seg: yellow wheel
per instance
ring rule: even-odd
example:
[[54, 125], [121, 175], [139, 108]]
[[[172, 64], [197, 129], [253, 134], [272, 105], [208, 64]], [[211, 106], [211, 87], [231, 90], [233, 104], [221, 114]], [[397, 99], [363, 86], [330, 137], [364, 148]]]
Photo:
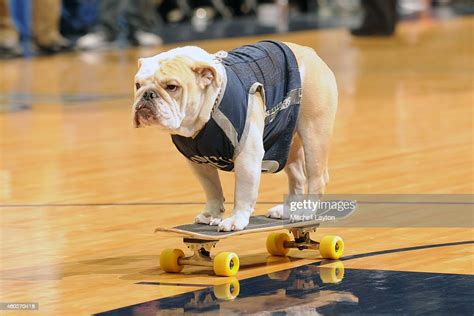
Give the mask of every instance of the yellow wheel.
[[239, 294], [240, 292], [240, 286], [239, 282], [236, 278], [232, 277], [234, 278], [230, 278], [229, 282], [228, 282], [224, 284], [215, 285], [213, 289], [214, 294], [217, 299], [222, 300], [232, 300], [236, 298]]
[[240, 264], [238, 256], [234, 253], [230, 252], [221, 252], [214, 257], [213, 262], [213, 268], [216, 275], [221, 276], [234, 276], [238, 272]]
[[284, 244], [286, 240], [287, 241], [290, 241], [290, 237], [288, 234], [284, 233], [271, 233], [267, 238], [266, 242], [266, 246], [267, 250], [271, 255], [280, 256], [285, 256], [289, 252], [289, 248], [285, 248]]
[[181, 272], [183, 268], [183, 266], [179, 264], [179, 258], [184, 257], [184, 254], [182, 250], [178, 249], [166, 249], [161, 252], [160, 257], [160, 266], [165, 272], [176, 273]]
[[344, 266], [342, 262], [338, 261], [327, 265], [321, 266], [320, 267], [320, 277], [323, 283], [337, 283], [341, 282], [344, 277]]
[[328, 235], [330, 236], [324, 236], [321, 240], [319, 247], [319, 250], [322, 257], [326, 259], [338, 259], [342, 256], [344, 249], [344, 243], [341, 237], [337, 236], [332, 236]]

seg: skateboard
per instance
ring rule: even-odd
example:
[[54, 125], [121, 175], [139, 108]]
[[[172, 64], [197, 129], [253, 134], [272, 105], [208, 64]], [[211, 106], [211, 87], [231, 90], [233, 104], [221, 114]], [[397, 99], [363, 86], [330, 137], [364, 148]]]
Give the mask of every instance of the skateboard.
[[266, 242], [267, 251], [273, 256], [286, 256], [291, 248], [296, 248], [300, 250], [309, 249], [318, 250], [323, 258], [336, 260], [342, 256], [344, 249], [344, 242], [340, 236], [324, 236], [320, 242], [310, 239], [310, 232], [315, 232], [322, 221], [313, 221], [293, 222], [288, 219], [274, 219], [263, 216], [252, 216], [249, 221], [249, 225], [242, 231], [219, 232], [216, 226], [197, 224], [182, 225], [170, 228], [156, 228], [155, 232], [167, 233], [182, 238], [185, 245], [194, 253], [190, 256], [186, 257], [181, 249], [166, 249], [161, 252], [160, 259], [160, 266], [167, 273], [180, 273], [185, 265], [212, 267], [217, 276], [233, 276], [238, 272], [240, 264], [237, 254], [230, 252], [221, 252], [211, 258], [211, 250], [215, 247], [219, 240], [241, 235], [286, 229], [294, 236], [292, 241], [288, 233], [274, 232], [268, 235]]

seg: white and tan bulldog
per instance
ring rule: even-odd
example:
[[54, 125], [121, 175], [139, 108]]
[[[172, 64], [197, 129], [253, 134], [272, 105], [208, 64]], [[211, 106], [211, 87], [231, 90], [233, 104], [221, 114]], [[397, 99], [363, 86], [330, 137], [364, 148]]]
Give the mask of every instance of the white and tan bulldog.
[[[135, 99], [132, 109], [134, 127], [147, 126], [156, 126], [171, 134], [175, 144], [182, 153], [189, 158], [190, 165], [203, 187], [207, 201], [203, 210], [194, 220], [199, 223], [219, 226], [219, 231], [243, 230], [248, 224], [256, 203], [262, 170], [273, 171], [283, 169], [288, 176], [289, 194], [322, 194], [329, 180], [328, 167], [328, 152], [337, 109], [338, 97], [336, 81], [332, 72], [313, 49], [291, 43], [276, 43], [282, 47], [286, 47], [297, 63], [297, 75], [302, 89], [293, 89], [280, 102], [274, 100], [275, 92], [271, 97], [266, 90], [273, 90], [281, 84], [275, 81], [275, 72], [281, 72], [283, 77], [285, 70], [277, 69], [268, 74], [263, 74], [263, 82], [256, 82], [248, 89], [248, 85], [243, 88], [248, 94], [244, 103], [234, 96], [238, 105], [229, 106], [230, 111], [240, 111], [240, 104], [246, 104], [244, 126], [239, 129], [237, 123], [227, 117], [222, 102], [233, 97], [225, 96], [229, 88], [233, 88], [236, 83], [233, 72], [229, 72], [227, 59], [229, 55], [224, 52], [211, 54], [198, 47], [187, 47], [177, 48], [139, 61], [139, 69], [135, 77]], [[286, 156], [279, 162], [265, 161], [266, 149], [264, 142], [267, 126], [277, 111], [285, 111], [297, 105], [294, 130], [289, 129], [290, 136]], [[193, 155], [181, 146], [183, 142], [200, 141], [211, 153], [218, 145], [213, 133], [204, 132], [211, 125], [222, 130], [226, 144], [230, 144], [232, 157], [220, 157], [216, 155]], [[217, 169], [235, 171], [235, 203], [231, 214], [224, 220], [224, 197]], [[283, 218], [283, 205], [278, 205], [268, 210], [268, 217]], [[234, 59], [247, 58], [245, 51], [228, 52]], [[237, 60], [233, 65], [235, 72], [244, 69]], [[263, 60], [262, 53], [257, 49], [256, 61]], [[279, 63], [269, 59], [269, 64], [277, 64], [270, 67], [278, 67]], [[245, 83], [252, 83], [252, 79], [244, 78]]]

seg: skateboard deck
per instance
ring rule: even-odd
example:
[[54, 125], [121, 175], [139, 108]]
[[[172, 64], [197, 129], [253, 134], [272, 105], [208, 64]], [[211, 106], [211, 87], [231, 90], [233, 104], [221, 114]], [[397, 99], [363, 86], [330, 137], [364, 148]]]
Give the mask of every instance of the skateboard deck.
[[313, 220], [315, 221], [305, 221], [293, 222], [289, 219], [273, 219], [262, 215], [260, 216], [254, 216], [250, 217], [248, 226], [244, 230], [238, 231], [229, 231], [231, 232], [218, 231], [218, 227], [202, 224], [191, 224], [181, 225], [170, 228], [159, 227], [155, 229], [155, 233], [160, 232], [171, 234], [177, 237], [181, 237], [206, 240], [219, 240], [234, 236], [283, 229], [313, 227], [317, 227], [324, 221]]

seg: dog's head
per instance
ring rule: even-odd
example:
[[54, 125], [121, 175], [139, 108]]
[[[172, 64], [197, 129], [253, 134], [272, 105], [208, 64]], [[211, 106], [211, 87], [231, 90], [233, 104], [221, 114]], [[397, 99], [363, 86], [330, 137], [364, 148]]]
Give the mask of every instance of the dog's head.
[[133, 123], [135, 127], [146, 126], [158, 126], [174, 134], [189, 136], [196, 124], [196, 120], [202, 119], [202, 109], [208, 107], [215, 97], [220, 85], [220, 81], [214, 60], [214, 56], [197, 47], [184, 47], [171, 50], [152, 57], [138, 59], [139, 69], [135, 77], [135, 99], [132, 108]]

